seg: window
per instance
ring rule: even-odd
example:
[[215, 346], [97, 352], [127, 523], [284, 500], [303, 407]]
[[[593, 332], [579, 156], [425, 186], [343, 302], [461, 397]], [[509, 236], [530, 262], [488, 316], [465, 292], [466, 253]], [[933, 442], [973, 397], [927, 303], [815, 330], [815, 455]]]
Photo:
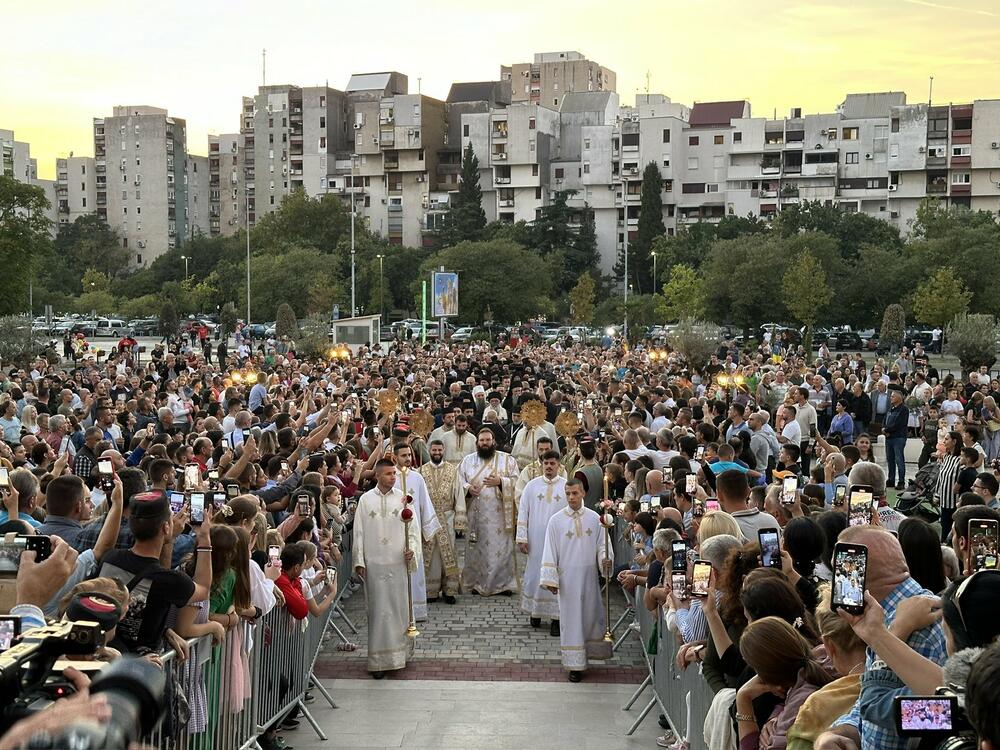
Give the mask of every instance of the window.
[[956, 172], [952, 174], [952, 185], [971, 185], [971, 172]]
[[971, 156], [971, 145], [953, 145], [952, 148], [952, 156], [956, 157]]
[[325, 149], [327, 145], [327, 140], [325, 136], [321, 136], [319, 139], [319, 148], [321, 149]]
[[670, 129], [664, 128], [662, 131], [662, 143], [670, 143], [671, 133]]
[[123, 215], [127, 215], [128, 211], [128, 207], [126, 206], [127, 207], [123, 207]]
[[715, 183], [708, 183], [705, 187], [705, 193], [715, 193], [719, 192], [719, 184]]
[[694, 170], [698, 169], [699, 165], [699, 161], [697, 157], [688, 157], [687, 166], [689, 170]]
[[859, 136], [859, 131], [858, 127], [845, 127], [842, 131], [842, 136], [843, 140], [857, 140]]
[[585, 138], [584, 141], [584, 150], [590, 150], [591, 146], [591, 143], [590, 138]]
[[554, 91], [558, 90], [558, 84], [557, 82], [553, 82], [553, 89]]
[[539, 169], [538, 164], [532, 164], [532, 176], [538, 176], [539, 172]]
[[741, 143], [742, 141], [742, 133], [738, 131], [737, 131], [733, 133], [733, 143]]
[[463, 137], [468, 137], [469, 135], [469, 125], [467, 124], [463, 124]]
[[83, 164], [81, 166], [81, 174], [84, 175], [86, 174], [86, 166], [87, 165]]
[[[141, 215], [141, 206], [137, 206], [136, 209], [136, 213], [137, 215]], [[196, 198], [197, 200], [197, 197]]]
[[899, 158], [899, 145], [895, 143], [892, 144], [890, 144], [889, 151], [889, 158]]
[[895, 133], [899, 131], [899, 127], [900, 121], [898, 117], [893, 117], [891, 120], [891, 132]]
[[689, 146], [698, 146], [699, 144], [699, 136], [689, 136]]
[[82, 207], [85, 208], [87, 207], [87, 199], [88, 198], [84, 197], [82, 199]]
[[270, 205], [275, 205], [275, 197], [276, 196], [272, 195], [270, 197]]
[[529, 141], [529, 150], [530, 152], [534, 152], [536, 148], [536, 143], [533, 139]]
[[325, 128], [326, 126], [326, 117], [324, 116], [320, 116], [319, 121], [319, 127], [321, 128]]
[[126, 149], [126, 145], [125, 141], [122, 141], [120, 145], [121, 145], [121, 150], [125, 150]]
[[859, 164], [859, 152], [847, 152], [845, 155], [845, 164]]
[[136, 160], [136, 165], [137, 167], [141, 166], [141, 159], [137, 157]]
[[670, 166], [670, 160], [668, 159], [663, 159], [662, 162], [664, 168], [669, 168]]
[[886, 138], [888, 134], [888, 126], [884, 125], [874, 125], [874, 138]]
[[553, 106], [558, 106], [558, 98], [554, 98], [553, 101]]
[[140, 190], [137, 189], [135, 192], [135, 198], [136, 200], [140, 200], [141, 198]]
[[536, 118], [532, 116], [533, 117], [529, 117], [528, 123], [528, 127], [530, 131], [536, 129]]
[[713, 168], [720, 169], [725, 167], [725, 156], [721, 154], [717, 154], [713, 156]]
[[723, 145], [724, 143], [724, 135], [715, 135], [714, 138], [714, 145]]
[[126, 202], [128, 194], [127, 190], [123, 190], [122, 193], [122, 200]]
[[557, 179], [564, 179], [564, 168], [560, 167], [559, 168], [555, 168], [554, 173], [554, 177]]
[[585, 174], [589, 174], [590, 172], [590, 163], [588, 162], [584, 162], [583, 165], [583, 173]]
[[319, 98], [319, 106], [322, 107], [326, 105], [326, 96], [322, 94]]
[[536, 200], [540, 200], [542, 197], [542, 188], [539, 186], [535, 188], [535, 196]]
[[269, 117], [268, 120], [268, 127], [272, 129], [274, 125], [274, 121], [273, 117]]

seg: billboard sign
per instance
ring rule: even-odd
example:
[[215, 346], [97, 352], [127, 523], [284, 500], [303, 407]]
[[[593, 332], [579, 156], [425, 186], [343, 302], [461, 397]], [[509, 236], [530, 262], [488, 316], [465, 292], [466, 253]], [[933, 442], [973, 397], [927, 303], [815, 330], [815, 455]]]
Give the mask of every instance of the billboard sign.
[[432, 308], [432, 318], [458, 317], [458, 274], [453, 272], [434, 272], [432, 278], [433, 301]]

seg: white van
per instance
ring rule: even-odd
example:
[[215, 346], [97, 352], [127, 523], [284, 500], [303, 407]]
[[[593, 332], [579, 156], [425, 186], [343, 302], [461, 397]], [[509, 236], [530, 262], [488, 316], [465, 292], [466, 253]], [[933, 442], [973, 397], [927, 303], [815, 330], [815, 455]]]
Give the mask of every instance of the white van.
[[128, 327], [125, 321], [120, 319], [102, 318], [98, 318], [94, 335], [97, 336], [108, 336], [116, 338], [122, 336], [128, 332]]

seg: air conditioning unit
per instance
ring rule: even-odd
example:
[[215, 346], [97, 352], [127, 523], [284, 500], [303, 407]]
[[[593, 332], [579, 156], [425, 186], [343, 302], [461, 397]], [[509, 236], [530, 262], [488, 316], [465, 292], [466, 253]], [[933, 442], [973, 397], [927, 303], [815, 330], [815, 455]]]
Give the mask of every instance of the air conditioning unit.
[[237, 220], [235, 218], [231, 218], [228, 222], [229, 225], [235, 225]]
[[820, 131], [820, 135], [823, 136], [827, 136], [829, 132], [829, 130], [827, 129], [823, 129]]
[[991, 145], [991, 149], [995, 150], [1000, 149], [1000, 143], [996, 142], [992, 142]]
[[942, 146], [931, 147], [930, 156], [942, 158], [946, 156], [946, 147]]
[[377, 137], [373, 137], [373, 145], [378, 146], [379, 144], [379, 140]]
[[868, 160], [872, 160], [873, 158], [872, 154], [868, 153], [865, 154], [865, 159]]
[[427, 178], [426, 177], [425, 175], [417, 175], [416, 180], [416, 182], [421, 183], [425, 182]]
[[888, 187], [888, 191], [890, 192], [894, 192], [898, 190], [898, 184], [889, 184]]
[[144, 240], [138, 240], [136, 245], [140, 248], [145, 248], [146, 246], [146, 241]]
[[820, 143], [816, 143], [814, 147], [815, 150], [821, 150], [823, 149], [823, 145]]
[[919, 148], [918, 146], [918, 153], [922, 153], [921, 154], [925, 153], [926, 149], [924, 146], [920, 146]]
[[134, 185], [139, 186], [141, 183], [141, 177], [137, 176], [134, 181]]
[[890, 214], [890, 218], [893, 219], [898, 219], [900, 215], [898, 211], [891, 211]]
[[381, 201], [382, 204], [387, 204], [387, 200], [386, 198], [382, 198]]
[[837, 136], [837, 134], [836, 129], [830, 129], [828, 132], [828, 140], [835, 140]]

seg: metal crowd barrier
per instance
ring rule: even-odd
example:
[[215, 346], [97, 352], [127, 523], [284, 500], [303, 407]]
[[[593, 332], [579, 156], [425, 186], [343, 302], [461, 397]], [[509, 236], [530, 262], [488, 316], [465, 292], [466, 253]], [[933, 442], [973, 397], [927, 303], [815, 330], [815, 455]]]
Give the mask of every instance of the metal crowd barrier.
[[[336, 608], [336, 603], [318, 617], [308, 616], [303, 620], [296, 620], [283, 608], [277, 607], [252, 625], [243, 623], [227, 633], [226, 640], [216, 648], [208, 636], [188, 641], [189, 655], [183, 662], [172, 649], [161, 657], [168, 679], [168, 708], [164, 721], [143, 741], [148, 745], [166, 750], [195, 750], [260, 748], [256, 739], [266, 730], [297, 710], [309, 723], [320, 740], [328, 739], [303, 702], [307, 690], [318, 690], [331, 707], [336, 708], [333, 699], [313, 675], [313, 669]], [[340, 567], [351, 567], [349, 551], [344, 554]]]
[[[652, 613], [642, 604], [646, 587], [636, 587], [636, 616], [639, 626], [638, 636], [644, 649], [649, 674], [622, 710], [628, 711], [648, 687], [652, 687], [652, 695], [627, 733], [631, 735], [655, 706], [665, 715], [676, 737], [687, 741], [689, 750], [709, 750], [704, 738], [704, 722], [712, 703], [714, 695], [698, 666], [689, 666], [684, 672], [677, 669], [675, 657], [680, 646], [674, 633], [667, 630], [662, 610]], [[654, 633], [654, 624], [658, 632], [656, 639], [657, 648], [654, 657], [647, 654], [647, 647]]]

